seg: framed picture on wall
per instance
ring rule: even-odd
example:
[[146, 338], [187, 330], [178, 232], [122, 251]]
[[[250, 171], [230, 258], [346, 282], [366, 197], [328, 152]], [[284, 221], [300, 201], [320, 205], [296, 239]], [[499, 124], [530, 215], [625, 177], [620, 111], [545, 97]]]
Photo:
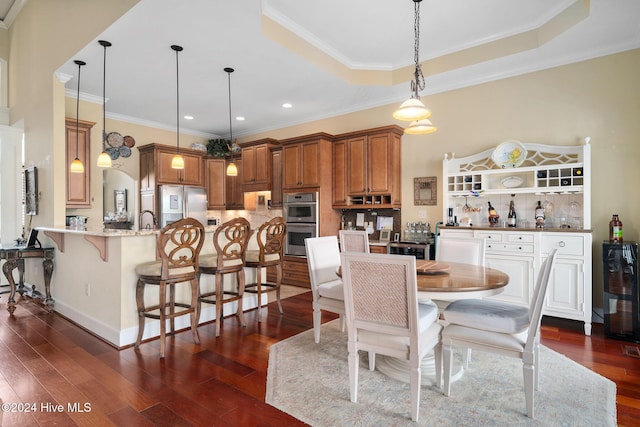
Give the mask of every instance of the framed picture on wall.
[[384, 229], [380, 230], [380, 235], [379, 240], [382, 241], [389, 241], [390, 239], [391, 234], [391, 230], [387, 229]]
[[24, 190], [25, 198], [24, 202], [25, 206], [25, 215], [38, 215], [38, 197], [37, 174], [37, 168], [34, 166], [25, 169], [24, 176]]
[[414, 178], [414, 205], [437, 205], [437, 177], [433, 177], [420, 177]]

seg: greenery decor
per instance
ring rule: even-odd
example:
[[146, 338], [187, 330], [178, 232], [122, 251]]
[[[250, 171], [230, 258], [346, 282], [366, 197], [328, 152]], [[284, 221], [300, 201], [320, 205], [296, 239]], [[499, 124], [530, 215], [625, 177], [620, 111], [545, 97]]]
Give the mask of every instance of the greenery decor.
[[227, 139], [219, 139], [210, 139], [207, 145], [207, 153], [215, 157], [225, 157], [231, 155], [230, 146], [231, 141]]

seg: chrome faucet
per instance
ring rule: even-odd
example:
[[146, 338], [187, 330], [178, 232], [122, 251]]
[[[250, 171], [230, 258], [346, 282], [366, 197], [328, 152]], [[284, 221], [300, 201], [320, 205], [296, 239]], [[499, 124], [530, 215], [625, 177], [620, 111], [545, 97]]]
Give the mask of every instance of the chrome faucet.
[[[141, 229], [142, 225], [142, 218], [145, 213], [149, 213], [152, 217], [153, 229], [157, 228], [157, 220], [155, 215], [153, 211], [149, 210], [144, 210], [140, 212], [139, 216], [139, 220], [138, 225], [139, 223], [139, 229]], [[147, 224], [146, 229], [150, 231], [151, 228], [149, 224]]]

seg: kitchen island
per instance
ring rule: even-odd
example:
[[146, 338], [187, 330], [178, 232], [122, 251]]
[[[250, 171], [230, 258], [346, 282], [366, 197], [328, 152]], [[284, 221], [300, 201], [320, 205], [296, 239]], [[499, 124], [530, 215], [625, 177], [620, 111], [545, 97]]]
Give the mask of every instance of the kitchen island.
[[[46, 245], [55, 247], [55, 269], [51, 282], [51, 294], [55, 301], [54, 310], [118, 348], [134, 344], [137, 335], [138, 321], [135, 293], [137, 278], [135, 267], [141, 263], [156, 260], [156, 241], [159, 230], [77, 230], [64, 227], [37, 227], [46, 237]], [[208, 226], [201, 254], [214, 253], [213, 236], [216, 226]], [[215, 320], [215, 305], [203, 304], [199, 323]], [[147, 320], [143, 339], [159, 336], [159, 322]], [[243, 300], [244, 311], [257, 307], [257, 296], [246, 293]], [[147, 287], [144, 300], [154, 304], [158, 299], [157, 287]], [[213, 289], [214, 277], [203, 274], [200, 285], [202, 290]], [[188, 286], [177, 286], [176, 291], [176, 300], [189, 300]], [[189, 316], [183, 316], [176, 319], [176, 329], [189, 328]], [[224, 315], [235, 313], [236, 303], [224, 304]], [[255, 269], [245, 269], [247, 284], [255, 280]], [[234, 278], [225, 276], [225, 286], [230, 286]], [[267, 296], [263, 295], [263, 304], [267, 304]]]

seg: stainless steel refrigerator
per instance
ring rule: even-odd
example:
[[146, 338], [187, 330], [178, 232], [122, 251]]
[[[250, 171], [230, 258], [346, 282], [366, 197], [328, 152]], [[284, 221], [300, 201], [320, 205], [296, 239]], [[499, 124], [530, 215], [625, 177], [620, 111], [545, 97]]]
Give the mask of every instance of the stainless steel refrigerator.
[[184, 217], [191, 217], [196, 219], [204, 225], [207, 225], [207, 204], [206, 193], [204, 188], [188, 186], [174, 185], [160, 185], [158, 193], [160, 204], [160, 210], [158, 219], [159, 227], [163, 227]]

